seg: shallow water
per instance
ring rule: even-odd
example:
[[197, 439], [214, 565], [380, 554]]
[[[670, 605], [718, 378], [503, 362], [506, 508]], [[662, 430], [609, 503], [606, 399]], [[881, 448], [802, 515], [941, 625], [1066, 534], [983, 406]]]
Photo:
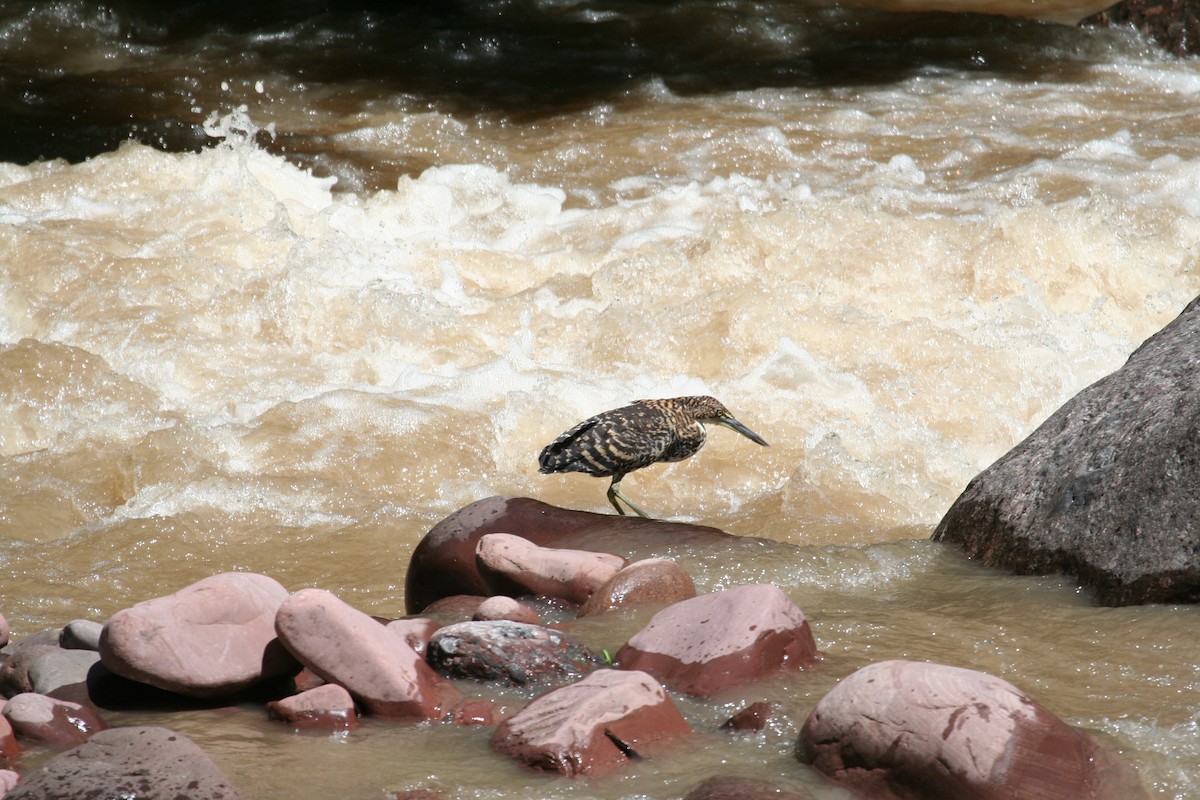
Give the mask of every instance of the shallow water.
[[[720, 429], [696, 458], [630, 475], [622, 487], [649, 512], [797, 545], [709, 554], [677, 552], [704, 591], [754, 580], [781, 584], [810, 616], [825, 663], [772, 689], [788, 710], [763, 737], [740, 737], [714, 761], [716, 724], [767, 689], [682, 707], [706, 741], [607, 781], [568, 782], [527, 774], [486, 750], [487, 731], [371, 722], [350, 736], [290, 735], [254, 709], [155, 717], [197, 739], [249, 798], [380, 795], [433, 785], [460, 797], [675, 797], [717, 768], [780, 779], [827, 793], [790, 757], [797, 727], [820, 694], [857, 666], [890, 657], [926, 658], [997, 673], [1071, 722], [1113, 737], [1156, 798], [1200, 795], [1200, 620], [1192, 608], [1099, 609], [1067, 579], [1009, 577], [980, 569], [925, 539], [965, 484], [1080, 389], [1111, 371], [1200, 292], [1199, 62], [1170, 60], [1128, 33], [949, 15], [905, 17], [768, 4], [511, 3], [327, 13], [296, 3], [274, 17], [188, 6], [177, 14], [81, 3], [7, 5], [0, 19], [5, 110], [17, 122], [0, 151], [0, 565], [0, 606], [17, 634], [111, 612], [222, 570], [263, 571], [293, 589], [320, 585], [372, 614], [402, 614], [405, 562], [421, 535], [445, 515], [480, 497], [508, 493], [605, 512], [603, 481], [536, 474], [537, 450], [578, 419], [636, 398], [712, 392], [772, 445], [764, 450]], [[587, 624], [588, 639], [612, 651], [645, 620], [640, 616]]]

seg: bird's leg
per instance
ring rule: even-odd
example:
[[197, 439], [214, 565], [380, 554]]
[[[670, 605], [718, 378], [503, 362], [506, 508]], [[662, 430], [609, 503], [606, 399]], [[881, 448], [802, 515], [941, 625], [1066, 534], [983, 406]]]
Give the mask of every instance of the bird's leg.
[[635, 504], [631, 501], [621, 492], [619, 486], [621, 477], [614, 478], [607, 494], [608, 498], [619, 514], [625, 515], [625, 512], [617, 502], [618, 497], [623, 502], [640, 517], [649, 519], [650, 517]]

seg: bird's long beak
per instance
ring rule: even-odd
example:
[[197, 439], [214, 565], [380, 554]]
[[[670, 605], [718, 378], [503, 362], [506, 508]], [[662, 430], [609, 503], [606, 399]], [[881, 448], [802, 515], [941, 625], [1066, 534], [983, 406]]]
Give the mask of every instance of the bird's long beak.
[[735, 431], [761, 446], [769, 446], [767, 441], [734, 418], [730, 418], [717, 419], [717, 423]]

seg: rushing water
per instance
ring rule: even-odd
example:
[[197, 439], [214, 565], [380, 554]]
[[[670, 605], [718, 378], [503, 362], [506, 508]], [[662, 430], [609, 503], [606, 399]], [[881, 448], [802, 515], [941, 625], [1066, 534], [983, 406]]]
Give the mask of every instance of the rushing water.
[[[702, 744], [596, 783], [533, 776], [487, 751], [487, 731], [371, 722], [350, 736], [291, 736], [257, 710], [117, 718], [168, 724], [197, 739], [249, 798], [385, 797], [404, 788], [440, 788], [453, 797], [674, 797], [717, 770], [775, 778], [832, 797], [790, 756], [798, 725], [819, 696], [855, 666], [890, 657], [922, 658], [986, 670], [1012, 681], [1072, 723], [1111, 737], [1155, 797], [1200, 797], [1200, 616], [1191, 608], [1099, 609], [1068, 580], [1015, 578], [983, 570], [925, 539], [965, 483], [1084, 386], [1111, 371], [1200, 291], [1200, 61], [1169, 59], [1131, 34], [994, 18], [809, 9], [787, 2], [495, 2], [361, 6], [335, 13], [318, 4], [96, 4], [81, 1], [0, 5], [0, 243], [0, 607], [18, 635], [115, 610], [225, 569], [266, 572], [293, 589], [320, 585], [372, 614], [402, 614], [406, 557], [436, 520], [479, 497], [509, 493], [604, 512], [604, 481], [536, 474], [537, 450], [578, 419], [636, 398], [712, 392], [772, 444], [764, 450], [718, 428], [695, 459], [634, 474], [622, 486], [647, 511], [794, 544], [796, 550], [747, 547], [725, 555], [677, 552], [704, 590], [762, 579], [782, 585], [809, 615], [826, 663], [773, 689], [788, 711], [763, 736], [728, 739], [710, 731], [757, 690], [708, 703], [680, 701]], [[589, 640], [615, 650], [646, 618], [588, 622]]]

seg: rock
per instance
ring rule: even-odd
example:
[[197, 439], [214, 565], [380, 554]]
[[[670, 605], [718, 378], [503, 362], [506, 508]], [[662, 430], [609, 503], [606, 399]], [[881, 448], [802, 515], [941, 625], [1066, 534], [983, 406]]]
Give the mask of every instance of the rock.
[[580, 681], [543, 694], [498, 727], [491, 741], [496, 750], [532, 767], [569, 776], [604, 773], [641, 757], [647, 749], [690, 732], [690, 728], [659, 683], [650, 674], [634, 671], [598, 670]]
[[579, 610], [578, 616], [583, 617], [623, 608], [650, 605], [667, 605], [695, 597], [696, 593], [694, 583], [690, 575], [674, 561], [662, 557], [639, 560], [623, 568], [594, 592]]
[[59, 646], [65, 649], [98, 651], [100, 638], [103, 628], [103, 623], [84, 619], [77, 619], [67, 624], [60, 633]]
[[0, 769], [0, 798], [6, 797], [11, 790], [16, 786], [20, 779], [18, 773], [7, 769]]
[[420, 611], [420, 616], [430, 618], [442, 624], [450, 624], [472, 619], [479, 606], [489, 598], [475, 595], [453, 595], [436, 600]]
[[24, 637], [10, 645], [0, 664], [0, 695], [10, 696], [24, 692], [34, 691], [29, 674], [30, 668], [42, 656], [48, 653], [56, 653], [61, 651], [57, 644], [58, 631], [45, 631], [40, 633]]
[[31, 691], [42, 694], [49, 694], [63, 687], [78, 684], [86, 684], [91, 669], [101, 660], [98, 652], [87, 650], [50, 649], [38, 654], [29, 664], [27, 673]]
[[161, 727], [127, 727], [101, 731], [79, 746], [51, 758], [37, 770], [29, 774], [6, 796], [4, 800], [59, 800], [69, 798], [135, 797], [139, 800], [178, 800], [184, 798], [211, 800], [237, 800], [239, 794], [205, 753], [185, 736]]
[[104, 625], [100, 641], [102, 664], [117, 675], [191, 697], [213, 697], [233, 694], [269, 678], [294, 673], [300, 667], [276, 639], [274, 627], [275, 613], [289, 594], [278, 582], [266, 576], [246, 573], [226, 573], [203, 579], [171, 595], [148, 600], [118, 612]]
[[[17, 741], [16, 735], [7, 719], [0, 713], [0, 767], [13, 763], [20, 755], [21, 749]], [[2, 698], [0, 698], [0, 708], [3, 708]]]
[[701, 782], [685, 796], [683, 800], [814, 800], [814, 796], [806, 792], [794, 792], [770, 782], [739, 776], [716, 776]]
[[37, 693], [23, 693], [10, 698], [3, 708], [2, 713], [18, 737], [53, 749], [66, 749], [80, 744], [97, 731], [108, 729], [108, 724], [89, 709], [79, 704], [58, 700]]
[[478, 698], [471, 698], [461, 702], [454, 707], [450, 714], [450, 719], [454, 724], [462, 726], [491, 726], [496, 724], [498, 713], [495, 703], [490, 700]]
[[[747, 540], [710, 527], [606, 514], [597, 514], [560, 508], [528, 498], [491, 497], [471, 504], [449, 516], [430, 530], [414, 550], [407, 573], [405, 597], [409, 613], [414, 613], [445, 597], [462, 594], [488, 596], [504, 593], [492, 590], [476, 566], [475, 553], [479, 538], [490, 533], [510, 533], [543, 547], [556, 547], [613, 553], [630, 559], [635, 553], [663, 550], [669, 547], [730, 546]], [[748, 540], [766, 546], [779, 546], [764, 540]]]
[[904, 661], [888, 661], [869, 665], [848, 676], [819, 701], [802, 728], [797, 745], [797, 757], [852, 791], [873, 798], [936, 798], [940, 800], [1000, 800], [1004, 798], [1090, 798], [1094, 800], [1129, 800], [1146, 797], [1131, 774], [1110, 758], [1090, 737], [1072, 728], [1010, 684], [986, 673], [943, 665]]
[[1123, 367], [1079, 393], [1021, 443], [969, 483], [935, 530], [933, 539], [958, 546], [980, 562], [1024, 574], [1065, 573], [1094, 589], [1100, 604], [1200, 603], [1200, 524], [1200, 413], [1200, 299], [1192, 302], [1179, 317], [1137, 349]]
[[624, 558], [610, 554], [538, 546], [521, 537], [503, 533], [493, 533], [480, 537], [476, 551], [477, 569], [494, 593], [515, 596], [533, 595], [563, 599], [576, 604], [583, 602], [627, 563]]
[[463, 622], [441, 628], [431, 638], [426, 658], [434, 668], [447, 675], [490, 681], [503, 681], [517, 685], [552, 682], [587, 673], [600, 665], [600, 660], [583, 643], [564, 633], [540, 626], [502, 620]]
[[8, 622], [2, 613], [0, 613], [0, 650], [8, 644], [10, 636], [10, 630]]
[[279, 637], [290, 651], [309, 669], [329, 682], [343, 685], [371, 714], [400, 718], [441, 718], [458, 699], [457, 691], [431, 669], [401, 637], [364, 613], [353, 608], [325, 590], [305, 589], [294, 594], [280, 607], [276, 622]]
[[385, 626], [387, 630], [397, 635], [409, 646], [420, 655], [425, 655], [430, 637], [442, 626], [437, 621], [423, 617], [410, 618], [390, 621]]
[[357, 718], [354, 702], [349, 692], [339, 684], [325, 684], [318, 687], [266, 704], [270, 718], [285, 721], [298, 728], [313, 728], [347, 730], [357, 727]]
[[538, 624], [540, 620], [536, 611], [514, 599], [503, 595], [497, 595], [486, 600], [478, 606], [471, 618], [476, 621], [488, 621], [505, 620], [534, 625]]
[[785, 669], [804, 669], [821, 657], [803, 612], [777, 587], [764, 583], [737, 587], [679, 602], [658, 612], [646, 627], [632, 637], [616, 654], [616, 662], [624, 669], [644, 670], [675, 690], [692, 696], [709, 697], [731, 686], [763, 678]]
[[1107, 9], [1084, 18], [1079, 24], [1083, 26], [1131, 26], [1136, 28], [1145, 36], [1176, 56], [1200, 55], [1200, 9], [1194, 0], [1122, 0]]
[[727, 720], [721, 725], [721, 729], [736, 732], [758, 732], [763, 730], [769, 720], [779, 712], [779, 706], [775, 703], [761, 701], [753, 703]]

